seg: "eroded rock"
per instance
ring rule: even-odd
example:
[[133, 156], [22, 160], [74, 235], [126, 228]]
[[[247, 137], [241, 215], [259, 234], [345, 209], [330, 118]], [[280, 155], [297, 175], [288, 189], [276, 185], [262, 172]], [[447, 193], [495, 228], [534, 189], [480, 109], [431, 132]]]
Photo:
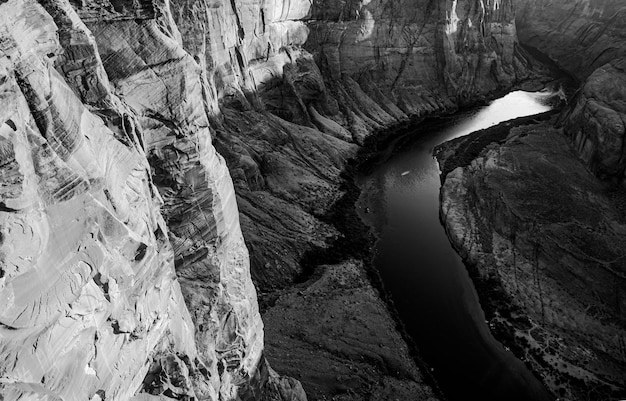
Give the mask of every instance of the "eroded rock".
[[[514, 127], [501, 145], [489, 144], [474, 160], [462, 162], [455, 170], [448, 165], [441, 195], [441, 216], [452, 243], [474, 270], [473, 274], [494, 333], [534, 370], [540, 373], [545, 383], [555, 395], [570, 399], [606, 399], [620, 396], [626, 389], [626, 351], [624, 347], [626, 272], [626, 231], [623, 194], [600, 182], [585, 167], [560, 131], [552, 127], [552, 122]], [[481, 136], [490, 135], [493, 129], [474, 134], [445, 146], [460, 149]]]
[[598, 69], [587, 79], [565, 118], [564, 128], [581, 157], [600, 178], [612, 179], [626, 184], [625, 170], [626, 164], [626, 147], [624, 143], [626, 139], [626, 77], [626, 59], [622, 58], [613, 61]]

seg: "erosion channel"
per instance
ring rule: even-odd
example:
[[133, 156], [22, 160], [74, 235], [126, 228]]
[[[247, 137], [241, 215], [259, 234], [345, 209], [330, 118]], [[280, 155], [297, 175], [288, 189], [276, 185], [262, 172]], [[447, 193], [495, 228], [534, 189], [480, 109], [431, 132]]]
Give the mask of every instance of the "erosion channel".
[[473, 284], [461, 259], [450, 244], [439, 218], [440, 170], [433, 154], [434, 148], [441, 143], [508, 120], [549, 111], [554, 92], [533, 92], [515, 91], [483, 107], [458, 113], [452, 116], [428, 120], [416, 127], [414, 131], [390, 144], [373, 166], [357, 176], [357, 184], [363, 189], [357, 205], [359, 215], [374, 231], [378, 237], [374, 264], [407, 332], [432, 370], [434, 376], [450, 400], [470, 399], [509, 400], [550, 400], [550, 394], [526, 366], [492, 336]]

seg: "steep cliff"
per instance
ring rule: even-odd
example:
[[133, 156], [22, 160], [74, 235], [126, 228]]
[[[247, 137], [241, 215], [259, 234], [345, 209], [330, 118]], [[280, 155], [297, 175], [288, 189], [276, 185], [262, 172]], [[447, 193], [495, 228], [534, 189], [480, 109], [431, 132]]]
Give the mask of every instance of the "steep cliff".
[[583, 83], [581, 87], [558, 118], [513, 123], [474, 134], [445, 145], [438, 157], [443, 168], [441, 217], [455, 247], [471, 267], [495, 334], [540, 375], [556, 396], [574, 400], [623, 398], [626, 393], [626, 371], [624, 297], [626, 282], [624, 207], [626, 197], [620, 183], [624, 183], [624, 90], [626, 86], [623, 56], [626, 49], [623, 5], [618, 1], [558, 1], [525, 0], [518, 4], [517, 21], [520, 43], [540, 52]]
[[[153, 363], [164, 365], [163, 386], [174, 392], [191, 392], [190, 382], [174, 380], [181, 370], [199, 363], [190, 319], [173, 268], [174, 253], [168, 239], [168, 229], [158, 210], [163, 201], [154, 187], [139, 132], [133, 128], [133, 115], [120, 99], [112, 94], [92, 37], [68, 3], [39, 3], [27, 1], [10, 1], [0, 5], [2, 36], [0, 55], [2, 95], [2, 210], [1, 331], [0, 392], [6, 400], [41, 397], [70, 400], [131, 398], [141, 386]], [[99, 118], [99, 113], [108, 113], [109, 119]]]
[[[53, 399], [128, 399], [138, 392], [204, 399], [229, 399], [250, 393], [251, 380], [266, 371], [262, 358], [263, 332], [254, 289], [249, 275], [248, 254], [241, 234], [232, 183], [224, 161], [212, 147], [209, 129], [210, 101], [202, 70], [178, 43], [176, 27], [168, 16], [168, 5], [145, 2], [88, 3], [74, 4], [79, 14], [65, 1], [11, 1], [0, 4], [2, 20], [2, 213], [2, 342], [1, 393], [8, 399], [43, 396]], [[270, 381], [281, 382], [275, 374]]]

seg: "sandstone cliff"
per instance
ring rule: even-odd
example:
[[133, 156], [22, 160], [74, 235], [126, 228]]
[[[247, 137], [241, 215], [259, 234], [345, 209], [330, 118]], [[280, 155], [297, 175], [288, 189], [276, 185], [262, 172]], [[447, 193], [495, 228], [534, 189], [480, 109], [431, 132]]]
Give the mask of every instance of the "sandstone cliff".
[[626, 286], [624, 211], [624, 161], [625, 111], [623, 102], [625, 83], [623, 54], [625, 50], [624, 8], [620, 1], [557, 1], [525, 0], [518, 5], [517, 22], [520, 42], [544, 53], [558, 66], [582, 81], [582, 85], [560, 116], [546, 122], [526, 121], [480, 132], [446, 145], [439, 156], [444, 172], [443, 177], [441, 215], [452, 242], [471, 267], [495, 334], [540, 375], [553, 393], [566, 399], [611, 399], [624, 397], [625, 391], [626, 356], [624, 345], [624, 293]]
[[[411, 118], [454, 109], [462, 104], [478, 101], [495, 92], [507, 89], [515, 82], [530, 76], [536, 66], [517, 45], [513, 1], [423, 1], [311, 2], [286, 0], [282, 2], [216, 4], [207, 15], [200, 37], [182, 41], [188, 50], [206, 63], [208, 78], [215, 86], [223, 125], [217, 129], [216, 146], [226, 159], [233, 176], [241, 210], [244, 235], [251, 250], [253, 278], [262, 289], [284, 286], [302, 272], [300, 260], [313, 245], [323, 248], [335, 232], [319, 221], [338, 197], [339, 176], [346, 162], [373, 133]], [[209, 45], [219, 47], [210, 38], [227, 37], [227, 25], [216, 21], [228, 21], [237, 27], [238, 34], [207, 56]], [[173, 15], [180, 26], [193, 23], [194, 18], [186, 18], [192, 10]], [[191, 10], [204, 3], [182, 4], [179, 10]]]
[[130, 399], [141, 386], [151, 367], [162, 365], [165, 391], [192, 391], [188, 382], [175, 380], [180, 371], [199, 363], [193, 335], [193, 324], [188, 313], [173, 268], [174, 253], [168, 239], [168, 229], [159, 211], [162, 199], [154, 188], [140, 133], [135, 128], [134, 114], [112, 91], [91, 35], [68, 3], [45, 4], [25, 1], [9, 1], [1, 5], [2, 47], [2, 213], [2, 315], [0, 389], [5, 399], [36, 398], [84, 400], [93, 398]]
[[2, 49], [2, 248], [2, 361], [0, 387], [5, 399], [32, 397], [73, 400], [98, 399], [128, 399], [140, 391], [178, 398], [229, 399], [250, 393], [250, 384], [263, 368], [263, 332], [254, 289], [249, 274], [248, 255], [241, 234], [232, 183], [224, 161], [212, 147], [209, 129], [210, 101], [202, 70], [179, 43], [176, 26], [168, 15], [168, 4], [122, 2], [72, 4], [62, 1], [12, 1], [1, 3]]

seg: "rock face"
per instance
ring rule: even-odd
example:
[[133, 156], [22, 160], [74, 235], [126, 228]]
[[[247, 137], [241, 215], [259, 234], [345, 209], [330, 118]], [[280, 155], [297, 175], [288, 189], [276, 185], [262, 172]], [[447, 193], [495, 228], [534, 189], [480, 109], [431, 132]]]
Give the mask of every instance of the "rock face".
[[480, 96], [511, 85], [514, 81], [527, 75], [526, 58], [518, 51], [513, 1], [391, 1], [379, 0], [355, 2], [320, 1], [313, 2], [311, 33], [307, 46], [335, 80], [347, 75], [357, 79], [371, 96], [386, 94], [382, 104], [394, 103], [404, 112], [410, 114], [427, 112], [429, 108], [446, 108], [451, 100], [471, 101]]
[[[139, 133], [133, 129], [133, 116], [120, 99], [113, 94], [90, 33], [67, 3], [45, 4], [26, 1], [9, 1], [1, 5], [2, 47], [0, 51], [2, 106], [2, 220], [1, 318], [0, 392], [7, 400], [42, 397], [50, 399], [84, 400], [93, 398], [130, 399], [140, 387], [153, 362], [172, 361], [165, 377], [186, 369], [178, 357], [195, 366], [198, 357], [191, 322], [173, 268], [174, 253], [168, 239], [168, 229], [158, 210], [163, 201], [154, 187]], [[193, 392], [188, 382], [165, 381], [172, 391]], [[89, 84], [76, 87], [78, 73]], [[97, 114], [106, 112], [110, 117], [104, 120]]]
[[549, 56], [562, 68], [583, 82], [580, 93], [575, 99], [565, 123], [565, 129], [581, 157], [600, 178], [618, 181], [624, 181], [624, 163], [625, 107], [623, 101], [626, 88], [625, 64], [626, 48], [626, 7], [622, 2], [614, 0], [591, 1], [562, 1], [524, 0], [519, 6], [517, 16], [519, 36], [523, 44], [532, 46]]
[[626, 7], [621, 0], [523, 0], [516, 3], [516, 14], [519, 39], [521, 43], [535, 47], [555, 61], [562, 68], [583, 81], [597, 69], [617, 58], [626, 55]]
[[565, 130], [582, 158], [600, 178], [611, 179], [626, 185], [625, 169], [626, 165], [626, 105], [623, 101], [626, 97], [626, 57], [612, 61], [594, 71], [584, 84], [565, 118], [564, 124]]
[[[570, 148], [563, 133], [552, 126], [552, 122], [506, 128], [501, 142], [486, 146], [475, 158], [463, 156], [462, 151], [486, 138], [497, 141], [492, 129], [477, 133], [447, 145], [448, 149], [438, 154], [447, 172], [441, 194], [441, 216], [453, 244], [467, 262], [475, 268], [474, 274], [496, 335], [544, 378], [545, 384], [557, 395], [569, 400], [622, 398], [626, 390], [626, 349], [623, 344], [626, 322], [624, 295], [626, 291], [626, 219], [623, 194], [600, 182], [589, 172]], [[451, 154], [457, 154], [456, 160], [445, 159]]]
[[[2, 202], [1, 339], [0, 392], [7, 400], [45, 396], [51, 399], [129, 399], [138, 392], [204, 399], [244, 398], [262, 366], [263, 332], [254, 289], [249, 274], [248, 255], [241, 234], [232, 183], [225, 164], [211, 144], [207, 87], [201, 68], [180, 45], [176, 28], [168, 16], [168, 4], [130, 2], [75, 4], [79, 14], [66, 2], [11, 1], [0, 4], [2, 112]], [[275, 374], [270, 380], [281, 386]]]
[[321, 274], [307, 283], [297, 286], [280, 297], [275, 306], [262, 316], [268, 327], [266, 349], [272, 357], [272, 363], [277, 369], [299, 379], [315, 399], [358, 400], [421, 400], [436, 401], [436, 397], [409, 356], [406, 344], [394, 328], [396, 323], [391, 319], [384, 304], [364, 273], [361, 262], [350, 260], [338, 265], [323, 266]]

